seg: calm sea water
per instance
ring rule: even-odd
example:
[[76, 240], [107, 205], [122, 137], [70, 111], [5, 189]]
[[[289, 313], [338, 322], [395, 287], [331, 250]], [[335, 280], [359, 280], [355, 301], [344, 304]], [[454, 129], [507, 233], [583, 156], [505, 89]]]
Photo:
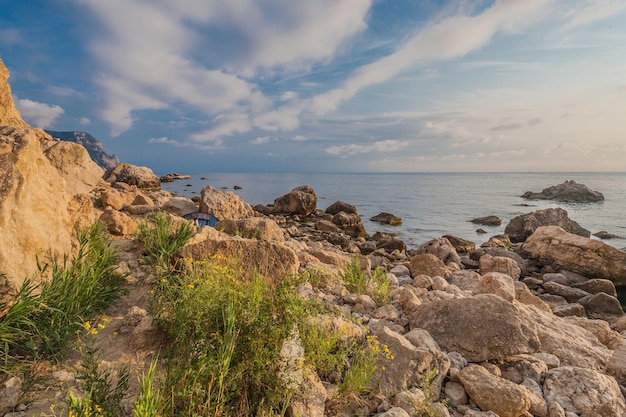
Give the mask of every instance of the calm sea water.
[[[450, 234], [481, 244], [493, 235], [503, 233], [505, 227], [513, 217], [536, 210], [552, 207], [560, 207], [568, 211], [569, 217], [593, 233], [603, 230], [623, 238], [603, 241], [618, 248], [626, 248], [626, 173], [373, 173], [255, 174], [247, 173], [209, 173], [205, 174], [191, 174], [193, 179], [161, 184], [164, 189], [188, 197], [199, 195], [203, 186], [210, 185], [219, 188], [225, 187], [253, 205], [268, 204], [297, 186], [307, 184], [313, 187], [318, 197], [318, 208], [324, 209], [339, 200], [355, 205], [363, 219], [367, 231], [371, 234], [378, 231], [395, 233], [412, 249], [429, 240]], [[573, 180], [605, 194], [605, 202], [585, 204], [568, 204], [549, 201], [529, 201], [518, 197], [527, 191], [540, 191], [550, 186], [560, 184], [566, 180]], [[403, 225], [394, 227], [368, 221], [371, 217], [381, 212], [391, 213], [403, 219]], [[469, 220], [494, 214], [503, 220], [500, 227], [481, 226], [470, 223]], [[487, 234], [475, 233], [480, 226]], [[242, 186], [242, 190], [233, 190], [234, 185]]]

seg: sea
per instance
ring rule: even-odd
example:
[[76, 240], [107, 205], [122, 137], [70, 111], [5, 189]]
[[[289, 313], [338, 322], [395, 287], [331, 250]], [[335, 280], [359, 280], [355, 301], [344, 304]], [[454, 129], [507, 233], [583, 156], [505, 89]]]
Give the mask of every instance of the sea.
[[[369, 234], [379, 231], [393, 234], [406, 243], [408, 248], [415, 248], [428, 241], [446, 235], [453, 235], [473, 242], [478, 246], [493, 236], [501, 233], [513, 217], [540, 209], [560, 207], [566, 210], [570, 218], [592, 233], [604, 231], [621, 237], [603, 241], [608, 244], [621, 249], [626, 248], [626, 172], [612, 173], [527, 173], [271, 173], [211, 173], [191, 174], [191, 179], [162, 184], [162, 188], [178, 195], [189, 197], [199, 196], [202, 188], [209, 185], [235, 193], [253, 206], [257, 204], [272, 204], [274, 200], [300, 185], [311, 185], [318, 196], [317, 207], [323, 210], [338, 200], [355, 205]], [[548, 187], [560, 184], [567, 180], [573, 180], [603, 194], [605, 198], [603, 202], [578, 204], [522, 199], [521, 195], [527, 191], [539, 192]], [[390, 213], [404, 220], [401, 226], [390, 226], [368, 220], [381, 212]], [[502, 221], [501, 226], [486, 226], [473, 224], [469, 220], [490, 215], [498, 216]], [[476, 231], [480, 228], [488, 233], [483, 234]]]

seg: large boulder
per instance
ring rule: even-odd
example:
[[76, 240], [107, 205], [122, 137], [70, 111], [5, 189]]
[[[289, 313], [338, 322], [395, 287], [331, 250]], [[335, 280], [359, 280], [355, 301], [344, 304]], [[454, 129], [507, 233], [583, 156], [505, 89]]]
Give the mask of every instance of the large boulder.
[[539, 210], [513, 218], [505, 228], [505, 234], [507, 234], [512, 242], [522, 242], [535, 232], [536, 229], [542, 226], [558, 226], [570, 233], [589, 238], [591, 232], [583, 228], [577, 223], [569, 218], [567, 211], [561, 208], [549, 208], [547, 209]]
[[593, 191], [583, 184], [579, 184], [572, 180], [568, 180], [563, 183], [558, 185], [549, 187], [539, 192], [526, 191], [521, 197], [523, 198], [535, 200], [553, 200], [571, 203], [583, 203], [604, 201], [604, 197], [602, 193], [597, 191]]
[[473, 297], [435, 301], [418, 306], [409, 317], [411, 329], [420, 328], [427, 330], [444, 351], [457, 351], [470, 361], [475, 362], [501, 358], [522, 353], [538, 352], [541, 346], [536, 327], [531, 319], [520, 307], [492, 294], [481, 294]]
[[626, 416], [626, 404], [617, 382], [614, 378], [590, 369], [568, 366], [553, 369], [547, 372], [543, 387], [544, 395], [547, 402], [555, 402], [562, 406], [565, 411], [575, 413], [580, 416], [592, 411], [601, 416]]
[[556, 270], [565, 270], [577, 273], [589, 278], [598, 278], [611, 280], [617, 285], [626, 285], [626, 252], [620, 250], [602, 242], [573, 234], [555, 226], [545, 226], [537, 229], [523, 245], [520, 252], [522, 256], [533, 259]]
[[414, 344], [402, 335], [391, 330], [387, 327], [380, 327], [375, 333], [378, 341], [390, 352], [392, 356], [381, 358], [379, 366], [372, 377], [370, 384], [374, 390], [387, 396], [391, 396], [405, 389], [420, 386], [424, 379], [430, 371], [436, 368], [437, 372], [430, 387], [438, 392], [450, 366], [450, 359], [432, 342], [429, 346], [418, 341]]
[[317, 197], [313, 188], [308, 185], [303, 185], [293, 189], [292, 191], [278, 198], [274, 202], [274, 213], [293, 215], [302, 215], [307, 216], [312, 214], [317, 209]]
[[479, 365], [471, 364], [461, 370], [459, 374], [459, 379], [471, 399], [482, 411], [492, 411], [496, 413], [501, 417], [519, 417], [529, 410], [530, 406], [530, 399], [526, 388], [507, 380], [491, 374], [487, 369]]
[[243, 219], [230, 219], [220, 220], [214, 228], [230, 235], [251, 239], [265, 240], [281, 244], [285, 243], [284, 231], [273, 219], [254, 217]]
[[161, 184], [159, 179], [150, 168], [131, 165], [132, 164], [123, 163], [107, 170], [104, 175], [104, 179], [109, 183], [120, 182], [136, 186], [137, 188], [149, 190], [160, 190]]
[[37, 272], [37, 256], [42, 264], [71, 252], [76, 222], [83, 219], [93, 219], [93, 205], [90, 198], [83, 194], [99, 181], [102, 171], [88, 156], [84, 148], [76, 144], [61, 145], [40, 129], [34, 129], [22, 120], [14, 106], [7, 80], [9, 73], [0, 59], [0, 272], [7, 275], [9, 287], [20, 286], [24, 279]]
[[236, 238], [229, 238], [207, 236], [201, 239], [193, 239], [176, 253], [175, 259], [182, 260], [188, 259], [197, 260], [205, 260], [217, 256], [233, 260], [241, 270], [243, 276], [251, 277], [256, 273], [278, 282], [287, 276], [293, 276], [297, 274], [299, 266], [299, 261], [295, 252], [286, 246], [263, 240]]
[[416, 249], [415, 254], [432, 254], [439, 258], [444, 264], [448, 265], [453, 262], [459, 265], [461, 264], [461, 259], [456, 250], [456, 249], [447, 238], [443, 237], [431, 240], [421, 245]]
[[205, 186], [201, 191], [201, 195], [199, 207], [201, 212], [212, 214], [219, 219], [240, 219], [254, 217], [254, 209], [239, 196], [231, 192], [219, 190], [212, 186]]
[[436, 301], [415, 306], [409, 317], [411, 328], [422, 328], [428, 331], [443, 350], [460, 352], [467, 360], [474, 362], [503, 358], [517, 354], [541, 352], [549, 353], [558, 357], [562, 365], [573, 365], [602, 370], [611, 355], [611, 351], [599, 341], [594, 334], [561, 318], [529, 305], [508, 302], [500, 297], [490, 294], [483, 294], [471, 297]]

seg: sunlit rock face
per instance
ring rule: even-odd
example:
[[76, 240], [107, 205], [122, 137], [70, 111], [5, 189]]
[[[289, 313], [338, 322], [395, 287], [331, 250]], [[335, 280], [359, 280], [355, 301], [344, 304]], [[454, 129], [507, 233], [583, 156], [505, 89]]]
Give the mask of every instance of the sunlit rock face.
[[15, 287], [21, 284], [25, 278], [32, 277], [37, 270], [37, 259], [44, 264], [51, 259], [71, 252], [75, 222], [88, 223], [93, 217], [93, 203], [86, 195], [100, 180], [104, 171], [89, 158], [87, 151], [80, 145], [55, 140], [40, 129], [31, 128], [23, 119], [15, 108], [7, 78], [10, 74], [0, 59], [0, 231], [0, 273], [7, 275], [7, 285]]

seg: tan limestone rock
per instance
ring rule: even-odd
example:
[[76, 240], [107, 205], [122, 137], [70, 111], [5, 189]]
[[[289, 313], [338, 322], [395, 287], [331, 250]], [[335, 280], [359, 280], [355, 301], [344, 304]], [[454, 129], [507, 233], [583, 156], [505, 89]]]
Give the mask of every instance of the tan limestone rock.
[[135, 233], [137, 229], [137, 225], [134, 220], [124, 213], [114, 210], [108, 210], [104, 211], [99, 220], [104, 224], [109, 232], [114, 235], [121, 236], [126, 236]]
[[[256, 272], [279, 283], [285, 276], [292, 276], [298, 273], [299, 261], [294, 251], [286, 246], [266, 241], [250, 239], [234, 238], [229, 239], [217, 238], [223, 240], [205, 239], [199, 241], [195, 239], [191, 241], [176, 254], [176, 258], [190, 258], [196, 260], [208, 259], [216, 255], [235, 260], [238, 264], [244, 276], [251, 277]], [[206, 227], [202, 229], [212, 229]]]
[[135, 166], [130, 164], [122, 163], [113, 168], [108, 169], [104, 174], [104, 179], [109, 183], [118, 182], [125, 183], [138, 188], [148, 190], [160, 190], [161, 187], [159, 179], [150, 168], [146, 167]]
[[599, 241], [569, 233], [556, 226], [544, 226], [536, 229], [523, 246], [522, 250], [525, 256], [535, 259], [544, 264], [552, 266], [556, 270], [567, 270], [592, 278], [608, 279], [618, 285], [626, 285], [626, 252], [625, 252]]
[[120, 191], [115, 189], [109, 188], [111, 189], [106, 189], [100, 192], [100, 197], [103, 208], [110, 207], [116, 210], [120, 210], [127, 206], [132, 204], [136, 197], [134, 192]]
[[228, 234], [249, 239], [254, 239], [270, 241], [280, 244], [284, 244], [285, 240], [283, 230], [274, 220], [266, 218], [253, 217], [244, 219], [230, 219], [220, 220], [215, 227], [218, 230]]
[[417, 276], [421, 274], [431, 276], [441, 276], [445, 278], [450, 277], [450, 272], [442, 260], [441, 260], [436, 256], [427, 252], [426, 254], [419, 254], [412, 257], [411, 256], [409, 268], [413, 277]]
[[10, 75], [8, 70], [5, 66], [1, 58], [0, 60], [0, 126], [7, 125], [16, 127], [27, 128], [31, 127], [21, 118], [21, 116], [15, 107], [8, 79]]
[[198, 211], [195, 203], [191, 199], [184, 197], [174, 197], [166, 203], [161, 206], [161, 210], [181, 217], [187, 214], [192, 213]]
[[626, 415], [626, 404], [618, 384], [614, 378], [590, 369], [568, 366], [552, 369], [546, 375], [543, 387], [545, 400], [549, 403], [554, 401], [561, 405], [566, 412], [573, 412], [579, 415], [586, 411], [593, 411], [603, 416], [621, 416]]
[[479, 260], [479, 268], [480, 274], [484, 275], [490, 272], [497, 272], [505, 274], [516, 280], [520, 279], [521, 271], [516, 261], [510, 258], [489, 255], [489, 254], [482, 255]]
[[511, 302], [515, 299], [516, 295], [514, 281], [510, 276], [499, 272], [489, 272], [479, 278], [479, 283], [473, 290], [473, 294], [493, 294]]
[[295, 214], [308, 216], [316, 210], [317, 206], [317, 197], [313, 188], [308, 185], [303, 185], [293, 189], [288, 193], [278, 198], [274, 202], [274, 213], [291, 214], [291, 215]]
[[252, 207], [237, 195], [231, 192], [219, 190], [212, 186], [206, 186], [201, 190], [200, 211], [211, 214], [221, 220], [226, 219], [238, 219], [254, 217], [254, 211]]
[[461, 370], [459, 374], [459, 379], [469, 396], [476, 405], [485, 411], [492, 411], [496, 413], [501, 417], [519, 417], [529, 410], [530, 406], [527, 390], [512, 382], [496, 376], [492, 374], [480, 365], [471, 364]]

